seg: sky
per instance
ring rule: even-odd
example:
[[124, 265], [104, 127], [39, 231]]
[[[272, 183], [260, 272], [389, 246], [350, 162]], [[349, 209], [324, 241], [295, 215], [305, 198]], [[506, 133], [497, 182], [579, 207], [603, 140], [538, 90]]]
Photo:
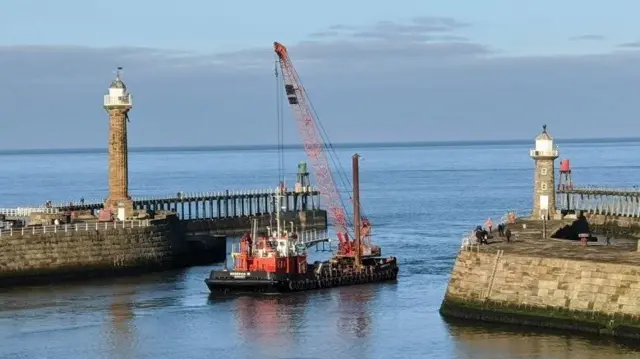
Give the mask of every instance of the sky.
[[[277, 102], [273, 40], [285, 44], [329, 139], [335, 143], [370, 142], [534, 139], [544, 123], [555, 138], [634, 137], [640, 90], [640, 26], [636, 23], [640, 7], [638, 0], [598, 1], [428, 0], [291, 2], [183, 0], [179, 2], [139, 0], [128, 2], [92, 1], [3, 0], [0, 15], [0, 68], [0, 149], [65, 148], [105, 148], [108, 140], [108, 117], [101, 103], [118, 65], [124, 67], [124, 80], [136, 103], [130, 113], [129, 146], [216, 146], [277, 143]], [[285, 143], [301, 143], [290, 110], [285, 102]]]

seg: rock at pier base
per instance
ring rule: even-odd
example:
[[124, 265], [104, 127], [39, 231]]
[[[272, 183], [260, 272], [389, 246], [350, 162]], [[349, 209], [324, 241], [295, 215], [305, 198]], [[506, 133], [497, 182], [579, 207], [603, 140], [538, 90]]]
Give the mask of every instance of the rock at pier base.
[[613, 316], [606, 314], [550, 307], [538, 307], [523, 305], [512, 305], [500, 302], [462, 301], [445, 298], [440, 308], [440, 313], [443, 317], [494, 323], [529, 326], [533, 327], [555, 329], [601, 335], [606, 335], [631, 339], [640, 339], [640, 321], [635, 317], [630, 315], [622, 316]]

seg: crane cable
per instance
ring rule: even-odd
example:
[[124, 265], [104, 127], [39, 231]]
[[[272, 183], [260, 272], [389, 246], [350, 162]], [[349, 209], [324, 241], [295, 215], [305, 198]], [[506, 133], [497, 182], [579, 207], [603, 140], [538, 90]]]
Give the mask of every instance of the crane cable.
[[[318, 131], [323, 148], [325, 148], [335, 169], [342, 185], [346, 191], [341, 191], [337, 188], [339, 200], [345, 213], [345, 221], [347, 225], [347, 233], [353, 226], [352, 216], [348, 215], [350, 206], [346, 206], [340, 192], [346, 192], [351, 203], [353, 203], [352, 190], [352, 185], [341, 162], [333, 145], [329, 139], [328, 135], [311, 101], [298, 73], [294, 66], [290, 65], [288, 67], [296, 78], [294, 79], [300, 86], [300, 90], [313, 115]], [[278, 101], [279, 145], [279, 151], [282, 147], [281, 154], [283, 151], [283, 145], [281, 145], [284, 136], [283, 132], [282, 95], [284, 79], [280, 80], [278, 68], [278, 65], [287, 65], [281, 63], [276, 54], [275, 71]], [[363, 218], [367, 217], [361, 205], [357, 204], [360, 208], [360, 213]], [[279, 159], [279, 166], [284, 167], [283, 153]], [[354, 234], [349, 233], [349, 237], [354, 238]], [[283, 168], [280, 173], [283, 175]], [[334, 182], [334, 187], [338, 184]]]
[[[332, 181], [334, 187], [337, 192], [339, 201], [343, 211], [346, 228], [345, 230], [351, 239], [353, 235], [350, 230], [353, 226], [352, 218], [349, 214], [349, 207], [346, 206], [343, 198], [340, 192], [346, 192], [351, 200], [350, 185], [349, 187], [348, 182], [345, 186], [345, 172], [335, 152], [332, 147], [325, 130], [311, 102], [307, 92], [294, 66], [290, 63], [291, 61], [289, 57], [287, 66], [291, 72], [293, 77], [291, 80], [296, 82], [299, 86], [298, 90], [303, 98], [305, 103], [311, 112], [310, 114], [313, 119], [314, 126], [317, 131], [318, 140], [322, 142], [316, 145], [322, 145], [321, 149], [323, 154], [327, 154], [333, 165], [328, 168]], [[346, 187], [346, 191], [341, 191], [335, 180], [335, 174], [331, 167], [336, 168], [338, 176], [341, 181], [343, 186]]]
[[276, 59], [274, 68], [276, 83], [275, 82], [276, 90], [276, 109], [278, 140], [278, 145], [277, 149], [278, 153], [278, 184], [280, 187], [280, 183], [284, 183], [284, 135], [283, 102], [283, 92], [282, 94], [283, 89], [280, 81], [278, 67], [279, 61], [280, 60]]
[[[323, 147], [327, 149], [327, 151], [342, 184], [346, 190], [349, 199], [353, 203], [352, 192], [352, 185], [341, 162], [333, 145], [329, 139], [328, 135], [307, 93], [306, 89], [303, 85], [301, 89], [304, 93], [305, 98], [314, 116], [314, 121], [317, 125], [321, 137], [323, 142]], [[347, 215], [346, 218], [348, 226], [353, 228], [352, 217]], [[298, 83], [302, 84], [302, 82], [299, 75], [294, 67], [292, 67], [293, 71], [298, 79]], [[360, 203], [360, 207], [361, 217], [367, 217]], [[344, 210], [348, 213], [347, 208], [341, 197], [340, 199]]]

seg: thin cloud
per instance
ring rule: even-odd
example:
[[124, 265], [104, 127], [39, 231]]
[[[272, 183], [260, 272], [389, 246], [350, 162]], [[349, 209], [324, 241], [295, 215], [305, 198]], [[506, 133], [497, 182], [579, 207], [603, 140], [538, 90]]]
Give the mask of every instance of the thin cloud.
[[471, 26], [470, 23], [460, 21], [453, 18], [447, 17], [428, 17], [424, 16], [422, 17], [416, 17], [411, 20], [413, 23], [419, 25], [423, 31], [436, 32], [444, 32], [453, 31]]
[[[340, 61], [356, 62], [359, 69], [381, 61], [395, 61], [402, 66], [412, 62], [430, 63], [469, 58], [494, 54], [498, 51], [484, 44], [472, 42], [468, 38], [454, 34], [456, 30], [471, 26], [471, 24], [447, 17], [415, 17], [405, 22], [391, 21], [380, 21], [372, 25], [359, 27], [342, 25], [334, 25], [323, 31], [319, 31], [310, 35], [310, 39], [296, 44], [287, 44], [291, 54], [297, 61], [312, 64], [316, 69], [323, 64], [328, 65]], [[272, 50], [265, 48], [254, 48], [216, 55], [216, 59], [224, 63], [234, 64], [232, 66], [256, 67], [272, 58]]]
[[623, 43], [618, 45], [618, 47], [623, 48], [640, 48], [640, 41], [631, 41], [633, 42], [629, 42]]
[[332, 31], [331, 30], [327, 31], [315, 32], [308, 35], [308, 37], [313, 38], [326, 38], [337, 37], [341, 35], [341, 33], [337, 31]]
[[571, 41], [601, 41], [606, 39], [603, 35], [591, 34], [587, 34], [585, 35], [575, 36], [570, 38]]
[[447, 33], [470, 26], [469, 23], [459, 21], [453, 18], [445, 17], [415, 17], [406, 22], [390, 21], [381, 21], [369, 26], [359, 27], [340, 25], [331, 26], [327, 31], [321, 31], [310, 35], [315, 38], [340, 37], [343, 39], [352, 37], [359, 39], [373, 39], [389, 41], [396, 41], [401, 40], [422, 42], [442, 39], [434, 35], [438, 34]]
[[349, 25], [337, 24], [338, 25], [333, 25], [328, 28], [328, 30], [335, 31], [352, 30], [357, 28], [354, 26]]

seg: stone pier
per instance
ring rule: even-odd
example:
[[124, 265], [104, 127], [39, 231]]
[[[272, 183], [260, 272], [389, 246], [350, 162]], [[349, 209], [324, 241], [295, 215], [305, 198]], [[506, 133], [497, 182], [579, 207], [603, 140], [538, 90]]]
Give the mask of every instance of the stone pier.
[[[510, 226], [517, 240], [511, 243], [501, 242], [460, 250], [456, 260], [440, 311], [443, 316], [492, 322], [534, 326], [579, 331], [639, 339], [640, 335], [640, 259], [635, 242], [625, 242], [609, 246], [591, 245], [584, 247], [575, 241], [542, 238], [542, 230], [539, 221], [520, 220]], [[567, 223], [562, 221], [549, 221], [549, 229], [551, 233]]]

